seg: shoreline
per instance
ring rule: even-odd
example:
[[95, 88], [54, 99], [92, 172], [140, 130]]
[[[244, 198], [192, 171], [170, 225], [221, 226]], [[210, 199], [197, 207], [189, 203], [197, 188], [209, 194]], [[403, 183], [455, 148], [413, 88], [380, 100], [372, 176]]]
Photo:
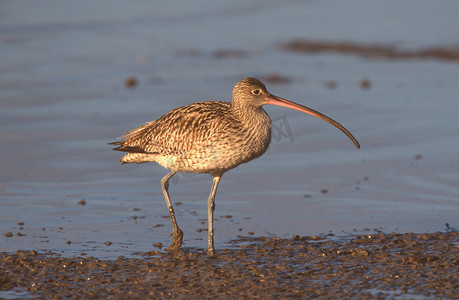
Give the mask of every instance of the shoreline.
[[459, 259], [459, 235], [457, 231], [450, 230], [443, 232], [416, 234], [378, 233], [342, 238], [319, 236], [306, 237], [294, 236], [290, 239], [259, 237], [246, 237], [233, 241], [240, 249], [217, 249], [215, 258], [207, 257], [204, 249], [186, 248], [168, 253], [157, 251], [138, 253], [140, 258], [128, 258], [121, 256], [114, 260], [105, 260], [92, 257], [63, 257], [56, 253], [40, 253], [33, 250], [21, 250], [14, 253], [0, 253], [0, 272], [5, 274], [0, 282], [0, 298], [17, 295], [21, 298], [37, 297], [46, 299], [59, 297], [66, 298], [167, 298], [232, 298], [239, 297], [250, 298], [304, 298], [319, 297], [324, 300], [338, 297], [376, 299], [414, 297], [437, 297], [453, 299], [457, 294], [459, 286], [456, 276], [456, 270]]

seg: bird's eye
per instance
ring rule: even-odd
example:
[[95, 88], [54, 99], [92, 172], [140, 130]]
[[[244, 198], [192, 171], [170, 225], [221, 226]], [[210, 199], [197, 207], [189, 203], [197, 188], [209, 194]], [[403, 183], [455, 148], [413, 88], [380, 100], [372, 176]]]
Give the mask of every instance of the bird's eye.
[[256, 90], [252, 90], [252, 94], [257, 95], [258, 95], [262, 92], [258, 89], [254, 89]]

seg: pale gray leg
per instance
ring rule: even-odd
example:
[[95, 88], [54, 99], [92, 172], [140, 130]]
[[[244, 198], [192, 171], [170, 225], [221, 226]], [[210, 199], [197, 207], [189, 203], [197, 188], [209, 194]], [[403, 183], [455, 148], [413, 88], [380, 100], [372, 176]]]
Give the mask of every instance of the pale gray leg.
[[213, 256], [215, 251], [214, 250], [214, 242], [213, 235], [214, 237], [213, 224], [213, 215], [215, 207], [215, 197], [218, 185], [221, 178], [222, 174], [214, 174], [213, 180], [213, 184], [211, 190], [208, 200], [208, 249], [207, 253], [209, 256]]
[[169, 250], [177, 250], [182, 244], [183, 237], [183, 233], [181, 229], [178, 227], [174, 211], [169, 195], [168, 191], [169, 183], [169, 179], [177, 173], [175, 171], [171, 171], [171, 172], [161, 179], [161, 185], [162, 189], [167, 205], [170, 215], [172, 223], [173, 228], [173, 232], [170, 234], [173, 235], [173, 240], [171, 244], [168, 248], [165, 249]]

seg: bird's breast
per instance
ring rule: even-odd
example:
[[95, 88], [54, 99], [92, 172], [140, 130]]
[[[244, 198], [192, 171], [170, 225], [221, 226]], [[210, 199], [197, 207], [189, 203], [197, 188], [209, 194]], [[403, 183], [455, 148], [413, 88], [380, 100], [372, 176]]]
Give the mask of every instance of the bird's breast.
[[202, 138], [194, 139], [192, 145], [185, 151], [160, 155], [156, 160], [161, 166], [174, 170], [184, 172], [206, 173], [223, 172], [236, 167], [241, 164], [248, 162], [260, 156], [265, 153], [269, 146], [271, 138], [271, 122], [268, 115], [262, 110], [261, 113], [251, 117], [250, 119], [241, 120], [230, 115], [212, 119], [206, 122], [201, 119], [200, 126], [193, 126], [194, 135]]

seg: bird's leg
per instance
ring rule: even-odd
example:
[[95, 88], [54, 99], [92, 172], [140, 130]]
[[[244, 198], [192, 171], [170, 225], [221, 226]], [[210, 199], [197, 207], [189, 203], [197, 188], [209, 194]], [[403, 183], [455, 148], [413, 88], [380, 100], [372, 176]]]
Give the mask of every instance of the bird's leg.
[[211, 190], [208, 200], [208, 249], [207, 253], [209, 256], [213, 256], [215, 251], [214, 250], [214, 242], [213, 235], [214, 237], [213, 224], [213, 215], [215, 207], [215, 197], [218, 185], [221, 178], [222, 174], [214, 174], [213, 180], [213, 184]]
[[172, 223], [173, 228], [173, 232], [170, 234], [173, 235], [173, 240], [171, 244], [168, 248], [165, 249], [169, 250], [177, 250], [182, 244], [183, 234], [182, 230], [178, 227], [174, 211], [169, 195], [168, 190], [169, 184], [169, 180], [172, 176], [176, 174], [175, 170], [171, 172], [161, 179], [161, 185], [162, 189], [167, 205], [170, 215]]

